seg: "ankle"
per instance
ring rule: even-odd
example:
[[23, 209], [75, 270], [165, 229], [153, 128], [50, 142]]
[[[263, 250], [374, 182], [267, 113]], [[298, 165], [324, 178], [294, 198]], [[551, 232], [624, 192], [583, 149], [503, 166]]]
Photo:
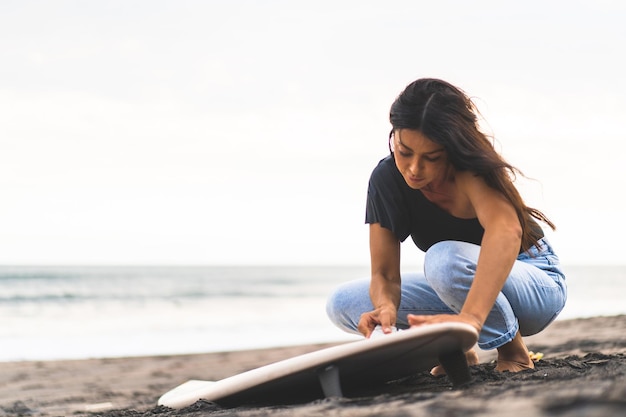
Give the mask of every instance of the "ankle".
[[521, 336], [518, 332], [512, 341], [498, 348], [498, 361], [507, 361], [514, 362], [522, 364], [532, 364], [529, 352]]

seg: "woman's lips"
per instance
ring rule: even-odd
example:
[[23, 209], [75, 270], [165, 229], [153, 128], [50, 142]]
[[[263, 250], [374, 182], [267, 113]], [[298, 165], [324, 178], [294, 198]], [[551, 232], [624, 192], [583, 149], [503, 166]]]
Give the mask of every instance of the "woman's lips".
[[413, 185], [423, 185], [424, 181], [424, 179], [422, 178], [413, 177], [409, 176], [408, 179], [410, 184]]

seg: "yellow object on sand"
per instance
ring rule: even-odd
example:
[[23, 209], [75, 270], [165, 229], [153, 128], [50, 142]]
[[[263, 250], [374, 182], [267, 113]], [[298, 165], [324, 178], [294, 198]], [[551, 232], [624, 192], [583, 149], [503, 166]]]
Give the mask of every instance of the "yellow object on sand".
[[529, 355], [530, 359], [534, 362], [538, 362], [540, 360], [544, 357], [544, 354], [540, 352], [535, 353], [531, 351], [530, 350]]

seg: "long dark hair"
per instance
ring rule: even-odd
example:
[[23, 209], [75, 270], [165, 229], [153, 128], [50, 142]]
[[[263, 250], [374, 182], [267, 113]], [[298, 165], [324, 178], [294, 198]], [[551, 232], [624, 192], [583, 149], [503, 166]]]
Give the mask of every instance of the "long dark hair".
[[554, 230], [555, 226], [540, 210], [526, 206], [513, 182], [517, 174], [524, 176], [521, 171], [507, 162], [498, 154], [489, 138], [478, 127], [478, 111], [469, 97], [460, 89], [442, 80], [426, 78], [419, 79], [408, 85], [392, 104], [390, 112], [390, 121], [394, 131], [401, 129], [409, 129], [419, 131], [431, 140], [445, 148], [450, 164], [458, 171], [470, 171], [483, 178], [488, 185], [503, 194], [515, 208], [522, 228], [522, 249], [527, 250], [543, 236], [541, 230], [536, 227], [530, 217], [544, 222]]

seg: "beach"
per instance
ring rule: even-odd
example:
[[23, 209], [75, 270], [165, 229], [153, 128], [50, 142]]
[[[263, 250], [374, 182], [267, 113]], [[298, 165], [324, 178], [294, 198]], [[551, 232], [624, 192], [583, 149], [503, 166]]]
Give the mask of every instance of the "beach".
[[447, 377], [435, 378], [424, 372], [386, 387], [368, 397], [322, 399], [306, 404], [224, 408], [212, 403], [201, 401], [185, 409], [174, 410], [156, 406], [157, 400], [162, 394], [189, 379], [220, 379], [273, 362], [332, 345], [327, 343], [266, 349], [198, 354], [52, 361], [21, 361], [0, 363], [0, 416], [157, 416], [422, 416], [480, 415], [485, 416], [554, 416], [569, 415], [602, 416], [617, 415], [626, 411], [626, 315], [557, 320], [541, 333], [525, 339], [530, 350], [544, 354], [535, 369], [516, 374], [496, 373], [494, 367], [495, 351], [479, 351], [481, 364], [471, 367], [473, 381], [465, 387], [453, 389]]

